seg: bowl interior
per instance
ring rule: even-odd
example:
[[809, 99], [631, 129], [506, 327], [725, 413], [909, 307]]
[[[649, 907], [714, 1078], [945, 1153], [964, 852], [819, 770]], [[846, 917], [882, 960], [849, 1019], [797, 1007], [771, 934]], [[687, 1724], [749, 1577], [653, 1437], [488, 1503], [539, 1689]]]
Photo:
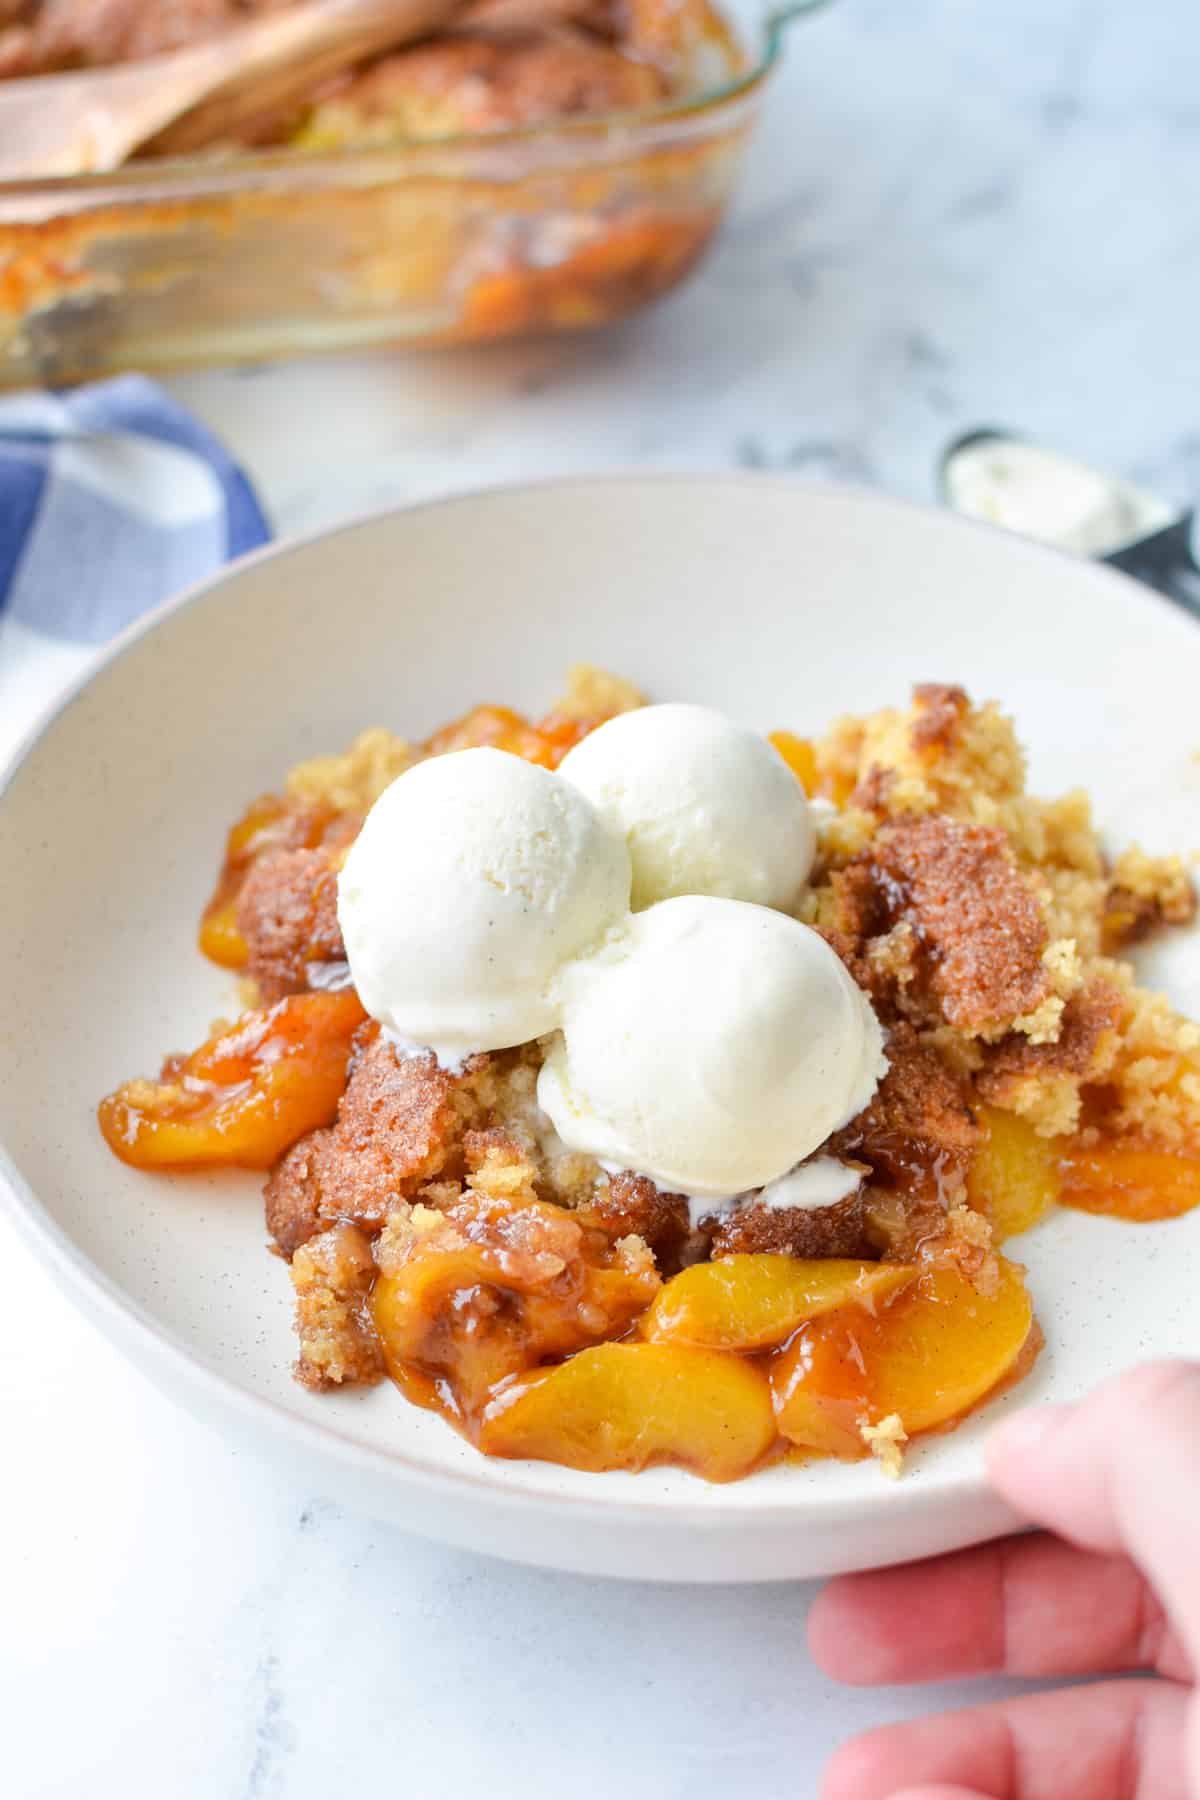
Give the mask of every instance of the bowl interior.
[[[674, 1470], [603, 1478], [536, 1464], [488, 1463], [386, 1385], [368, 1394], [317, 1399], [291, 1383], [290, 1284], [267, 1252], [255, 1176], [145, 1177], [116, 1164], [94, 1125], [95, 1100], [128, 1074], [153, 1072], [165, 1051], [190, 1046], [231, 1003], [229, 980], [198, 957], [193, 934], [230, 819], [298, 759], [342, 744], [365, 725], [381, 723], [414, 736], [487, 697], [537, 709], [550, 701], [569, 661], [596, 661], [635, 678], [656, 697], [706, 701], [760, 728], [816, 729], [836, 714], [901, 700], [913, 680], [955, 680], [1015, 711], [1037, 791], [1087, 784], [1113, 840], [1191, 851], [1200, 841], [1200, 772], [1195, 697], [1200, 688], [1200, 633], [1181, 615], [1117, 575], [952, 518], [845, 490], [822, 490], [774, 478], [727, 476], [572, 482], [454, 500], [380, 517], [249, 562], [131, 636], [43, 731], [0, 793], [0, 1131], [24, 1218], [45, 1240], [58, 1231], [79, 1278], [108, 1292], [184, 1357], [292, 1421], [316, 1428], [334, 1455], [486, 1486], [496, 1494], [577, 1499], [743, 1524], [759, 1514], [871, 1520], [885, 1550], [889, 1519], [938, 1495], [977, 1493], [983, 1419], [917, 1452], [903, 1502], [872, 1467], [782, 1468], [718, 1491]], [[1049, 1346], [1023, 1397], [1070, 1397], [1138, 1358], [1183, 1348], [1195, 1309], [1187, 1271], [1200, 1247], [1200, 1215], [1145, 1229], [1062, 1213], [1022, 1243]], [[1194, 935], [1155, 951], [1149, 966], [1182, 1005], [1200, 1012], [1200, 948]]]

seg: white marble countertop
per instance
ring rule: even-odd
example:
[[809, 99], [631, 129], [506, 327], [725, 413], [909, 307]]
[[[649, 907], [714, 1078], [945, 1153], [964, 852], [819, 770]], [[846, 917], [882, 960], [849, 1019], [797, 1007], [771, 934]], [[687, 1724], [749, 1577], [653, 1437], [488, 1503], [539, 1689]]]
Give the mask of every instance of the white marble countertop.
[[[934, 454], [952, 433], [979, 422], [1007, 422], [1188, 499], [1200, 484], [1196, 319], [1200, 316], [1200, 241], [1195, 222], [1199, 29], [1192, 0], [1014, 0], [994, 9], [945, 0], [850, 0], [796, 31], [734, 222], [694, 284], [651, 316], [595, 339], [416, 360], [385, 356], [181, 379], [171, 384], [243, 457], [283, 532], [314, 528], [382, 503], [532, 474], [613, 466], [760, 466], [842, 477], [928, 498]], [[0, 1358], [7, 1455], [0, 1504], [5, 1629], [0, 1634], [5, 1793], [18, 1800], [118, 1795], [131, 1800], [307, 1800], [378, 1791], [439, 1800], [475, 1790], [515, 1797], [817, 1796], [822, 1758], [849, 1731], [917, 1711], [947, 1695], [834, 1691], [805, 1658], [806, 1588], [673, 1589], [544, 1575], [441, 1549], [337, 1510], [176, 1412], [72, 1312], [1, 1224], [9, 1344], [37, 1344], [36, 1359]], [[0, 756], [80, 657], [10, 631], [0, 638]]]

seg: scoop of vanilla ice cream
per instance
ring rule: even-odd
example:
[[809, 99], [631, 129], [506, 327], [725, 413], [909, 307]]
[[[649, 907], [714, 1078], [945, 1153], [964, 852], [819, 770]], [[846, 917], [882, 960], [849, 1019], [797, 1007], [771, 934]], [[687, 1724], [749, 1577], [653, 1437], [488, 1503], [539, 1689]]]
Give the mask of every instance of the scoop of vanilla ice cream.
[[867, 998], [817, 932], [776, 910], [713, 897], [680, 897], [639, 912], [595, 956], [566, 968], [558, 986], [564, 1022], [539, 1076], [538, 1099], [567, 1146], [651, 1176], [663, 1188], [698, 1196], [725, 1197], [767, 1184], [792, 1169], [868, 1103], [885, 1068], [882, 1031]]
[[631, 871], [625, 843], [576, 788], [541, 768], [499, 750], [474, 748], [426, 760], [400, 776], [378, 799], [349, 853], [339, 880], [338, 913], [354, 983], [368, 1012], [404, 1040], [431, 1048], [448, 1063], [471, 1051], [498, 1049], [526, 1042], [553, 1028], [558, 1015], [547, 993], [564, 962], [592, 948], [628, 911]]
[[768, 741], [707, 707], [667, 703], [626, 713], [600, 726], [567, 755], [559, 772], [575, 784], [627, 839], [633, 867], [633, 905], [637, 910], [676, 895], [710, 895], [753, 902], [787, 911], [796, 906], [814, 860], [815, 831], [805, 794], [791, 771]]

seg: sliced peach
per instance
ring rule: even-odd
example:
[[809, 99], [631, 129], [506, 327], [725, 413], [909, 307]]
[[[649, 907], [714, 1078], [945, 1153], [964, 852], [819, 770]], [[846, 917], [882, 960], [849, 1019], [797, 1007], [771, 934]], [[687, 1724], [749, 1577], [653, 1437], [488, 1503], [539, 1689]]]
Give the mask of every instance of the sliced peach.
[[982, 1136], [968, 1175], [968, 1192], [973, 1204], [991, 1220], [997, 1242], [1032, 1228], [1060, 1198], [1059, 1149], [1052, 1141], [1038, 1135], [1028, 1122], [1011, 1113], [984, 1104], [977, 1109]]
[[[450, 1293], [432, 1293], [424, 1285], [434, 1279], [432, 1270], [404, 1270], [397, 1274], [380, 1274], [371, 1294], [371, 1311], [388, 1373], [408, 1397], [422, 1393], [419, 1403], [445, 1413], [460, 1425], [466, 1425], [490, 1397], [495, 1386], [530, 1366], [528, 1339], [523, 1323], [512, 1311], [498, 1307], [491, 1289], [466, 1284]], [[419, 1273], [425, 1278], [414, 1287], [413, 1275]]]
[[198, 935], [198, 945], [203, 955], [220, 966], [231, 969], [244, 968], [248, 959], [248, 947], [238, 924], [236, 895], [228, 899], [215, 895], [203, 914]]
[[850, 1304], [873, 1310], [913, 1280], [917, 1271], [910, 1266], [838, 1259], [802, 1259], [774, 1254], [739, 1254], [692, 1266], [675, 1276], [660, 1292], [642, 1323], [647, 1338], [713, 1349], [749, 1351], [779, 1344], [807, 1320]]
[[543, 758], [550, 767], [557, 768], [567, 753], [593, 731], [613, 717], [612, 712], [604, 712], [584, 717], [577, 717], [552, 711], [538, 720], [535, 729], [544, 747]]
[[661, 1285], [650, 1255], [622, 1255], [604, 1234], [583, 1228], [575, 1216], [552, 1204], [535, 1201], [506, 1202], [467, 1196], [441, 1213], [425, 1210], [409, 1228], [387, 1244], [371, 1299], [374, 1318], [390, 1373], [403, 1385], [412, 1373], [438, 1380], [436, 1404], [468, 1426], [498, 1383], [606, 1339], [623, 1336], [641, 1315]]
[[1131, 1143], [1112, 1142], [1089, 1149], [1071, 1149], [1061, 1158], [1062, 1204], [1081, 1210], [1123, 1218], [1135, 1222], [1151, 1222], [1181, 1216], [1200, 1204], [1200, 1157]]
[[487, 746], [497, 748], [546, 767], [556, 768], [568, 751], [609, 715], [581, 720], [551, 713], [536, 724], [510, 708], [497, 705], [479, 705], [458, 720], [436, 731], [424, 747], [430, 755], [437, 755], [472, 747]]
[[353, 990], [292, 996], [268, 1009], [246, 1013], [230, 1030], [218, 1034], [189, 1056], [168, 1060], [158, 1081], [130, 1081], [100, 1103], [98, 1118], [105, 1140], [120, 1159], [136, 1167], [155, 1168], [230, 1165], [265, 1170], [306, 1133], [331, 1122], [344, 1089], [352, 1039], [367, 1016]]
[[1001, 1257], [999, 1286], [993, 1295], [981, 1294], [951, 1266], [933, 1269], [876, 1316], [854, 1308], [813, 1320], [771, 1361], [770, 1376], [779, 1430], [790, 1442], [812, 1451], [853, 1461], [867, 1452], [859, 1427], [898, 1414], [908, 1435], [948, 1424], [965, 1414], [1014, 1369], [1033, 1327], [1032, 1305], [1019, 1268]]
[[551, 1461], [586, 1470], [639, 1470], [653, 1463], [678, 1463], [717, 1483], [745, 1476], [767, 1457], [777, 1438], [769, 1386], [755, 1366], [732, 1355], [665, 1344], [608, 1342], [582, 1351], [557, 1367], [516, 1381], [499, 1392], [482, 1415], [479, 1447], [490, 1455]]
[[811, 740], [800, 737], [788, 731], [777, 731], [768, 734], [768, 740], [788, 765], [808, 796], [813, 797], [818, 791], [818, 774], [815, 750]]
[[498, 705], [484, 704], [475, 707], [461, 718], [440, 728], [428, 740], [425, 747], [430, 755], [439, 755], [474, 747], [487, 746], [500, 749], [532, 761], [540, 761], [543, 747], [532, 724], [513, 709]]

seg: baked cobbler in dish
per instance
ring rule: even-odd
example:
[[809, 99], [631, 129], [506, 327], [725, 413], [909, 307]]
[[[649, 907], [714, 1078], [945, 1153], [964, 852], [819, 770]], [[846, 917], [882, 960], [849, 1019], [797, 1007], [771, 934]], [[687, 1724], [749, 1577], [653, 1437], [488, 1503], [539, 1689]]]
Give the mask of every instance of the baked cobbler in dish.
[[[421, 41], [384, 52], [322, 80], [307, 97], [283, 110], [265, 100], [261, 113], [219, 147], [288, 147], [321, 150], [506, 130], [545, 122], [637, 110], [695, 90], [726, 62], [737, 64], [731, 29], [706, 0], [472, 0]], [[259, 15], [289, 10], [299, 0], [0, 0], [0, 80], [133, 63], [209, 41]]]
[[825, 736], [760, 739], [700, 707], [648, 707], [629, 683], [582, 668], [553, 712], [535, 724], [500, 706], [480, 706], [418, 746], [371, 729], [342, 754], [303, 764], [235, 824], [199, 936], [204, 954], [240, 975], [242, 1013], [191, 1054], [169, 1057], [156, 1081], [130, 1081], [100, 1104], [100, 1127], [116, 1155], [145, 1170], [230, 1165], [266, 1170], [266, 1225], [296, 1289], [297, 1379], [314, 1390], [392, 1379], [411, 1402], [439, 1411], [485, 1453], [609, 1471], [671, 1461], [723, 1482], [785, 1457], [875, 1458], [897, 1473], [908, 1439], [947, 1428], [1029, 1370], [1044, 1341], [1019, 1266], [1004, 1247], [1057, 1204], [1149, 1223], [1200, 1204], [1200, 1029], [1139, 984], [1122, 951], [1148, 933], [1190, 925], [1197, 898], [1180, 859], [1101, 849], [1085, 793], [1033, 798], [1011, 720], [952, 685], [918, 686], [909, 705], [837, 721]]

